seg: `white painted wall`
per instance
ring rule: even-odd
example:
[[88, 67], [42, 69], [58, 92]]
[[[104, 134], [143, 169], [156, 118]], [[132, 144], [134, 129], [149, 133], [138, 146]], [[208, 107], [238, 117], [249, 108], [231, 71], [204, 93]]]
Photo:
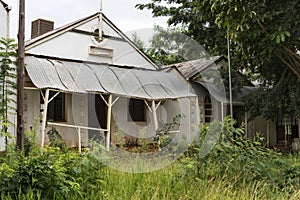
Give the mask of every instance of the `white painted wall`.
[[[5, 9], [3, 7], [1, 3], [0, 4], [0, 38], [5, 37], [7, 37], [7, 13]], [[6, 150], [5, 149], [5, 137], [0, 136], [0, 151]]]
[[0, 4], [0, 37], [7, 37], [7, 13], [5, 9], [3, 7], [1, 3]]

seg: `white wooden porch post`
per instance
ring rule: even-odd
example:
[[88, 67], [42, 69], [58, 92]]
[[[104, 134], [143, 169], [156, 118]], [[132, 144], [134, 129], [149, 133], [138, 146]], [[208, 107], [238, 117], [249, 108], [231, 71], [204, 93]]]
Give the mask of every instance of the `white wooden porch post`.
[[155, 101], [152, 101], [152, 108], [153, 118], [155, 131], [159, 130], [158, 129], [158, 123], [156, 110], [157, 110], [155, 103]]
[[45, 135], [46, 122], [48, 105], [49, 101], [49, 89], [46, 89], [44, 99], [44, 105], [42, 119], [42, 131], [41, 129], [42, 135], [42, 139], [41, 146], [44, 147]]
[[106, 141], [106, 147], [109, 152], [110, 148], [110, 144], [111, 128], [111, 122], [112, 106], [112, 95], [109, 95], [108, 101], [107, 104], [108, 108], [107, 115], [107, 126]]
[[79, 126], [78, 131], [78, 150], [80, 154], [81, 152], [81, 129]]

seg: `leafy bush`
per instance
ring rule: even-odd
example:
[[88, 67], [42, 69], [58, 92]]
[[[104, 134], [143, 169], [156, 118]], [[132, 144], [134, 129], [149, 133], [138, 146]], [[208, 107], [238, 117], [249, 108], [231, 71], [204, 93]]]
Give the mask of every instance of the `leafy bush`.
[[[266, 181], [271, 183], [282, 189], [293, 188], [299, 188], [300, 173], [300, 163], [287, 159], [287, 157], [276, 151], [265, 147], [264, 144], [263, 138], [258, 135], [253, 139], [248, 139], [245, 134], [243, 128], [239, 128], [235, 127], [235, 121], [226, 117], [223, 123], [215, 123], [205, 125], [200, 132], [199, 141], [195, 144], [193, 144], [187, 153], [187, 158], [182, 159], [190, 168], [197, 169], [198, 177], [203, 178], [225, 177], [240, 177], [241, 180], [254, 181]], [[202, 158], [200, 155], [205, 151], [209, 151], [208, 155]]]
[[68, 197], [73, 196], [77, 198], [85, 198], [88, 193], [96, 193], [101, 191], [102, 175], [100, 172], [102, 165], [99, 160], [89, 153], [81, 155], [71, 150], [63, 151], [59, 148], [53, 147], [42, 148], [37, 146], [30, 138], [27, 134], [26, 139], [26, 150], [23, 152], [18, 152], [14, 145], [9, 146], [5, 155], [0, 159], [0, 189], [2, 193], [2, 196], [9, 196], [17, 199], [19, 194], [28, 194], [29, 191], [37, 192], [42, 199], [65, 199]]

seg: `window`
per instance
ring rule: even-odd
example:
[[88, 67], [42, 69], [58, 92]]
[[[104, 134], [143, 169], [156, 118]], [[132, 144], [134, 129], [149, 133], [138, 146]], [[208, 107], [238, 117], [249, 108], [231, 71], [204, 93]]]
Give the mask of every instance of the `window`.
[[[53, 121], [66, 121], [65, 116], [65, 94], [63, 93], [59, 93], [48, 105], [47, 115], [47, 119]], [[50, 99], [55, 95], [58, 93], [54, 91], [50, 91], [49, 95], [49, 99]], [[44, 104], [43, 99], [41, 96], [41, 104]], [[44, 91], [43, 92], [44, 94]]]
[[213, 120], [213, 111], [212, 106], [211, 99], [209, 95], [207, 95], [204, 100], [204, 111], [205, 123], [209, 123], [210, 122]]
[[130, 99], [129, 102], [129, 112], [128, 121], [143, 122], [147, 121], [146, 120], [145, 109], [145, 104], [143, 100], [135, 99]]
[[282, 118], [277, 119], [276, 125], [276, 129], [277, 143], [282, 143], [283, 141], [292, 142], [293, 139], [299, 137], [299, 133], [298, 132], [299, 130], [298, 125], [299, 127], [298, 121], [296, 117], [286, 115]]

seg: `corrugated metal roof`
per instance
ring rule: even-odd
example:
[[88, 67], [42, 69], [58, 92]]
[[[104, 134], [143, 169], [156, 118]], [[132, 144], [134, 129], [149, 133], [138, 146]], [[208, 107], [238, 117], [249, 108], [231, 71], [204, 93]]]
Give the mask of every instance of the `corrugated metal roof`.
[[173, 99], [196, 96], [196, 95], [189, 92], [187, 88], [183, 85], [171, 75], [163, 72], [143, 69], [130, 69], [115, 67], [104, 64], [94, 64], [80, 63], [68, 61], [58, 61], [53, 59], [39, 58], [32, 56], [26, 56], [25, 60], [26, 68], [25, 68], [31, 80], [36, 87], [43, 89], [47, 88], [59, 90], [67, 92], [82, 93], [96, 92], [113, 94], [121, 96], [134, 97], [138, 98], [156, 100], [169, 99]]
[[186, 79], [188, 79], [192, 77], [198, 73], [200, 73], [205, 70], [210, 66], [223, 57], [221, 56], [215, 56], [213, 57], [203, 58], [180, 63], [174, 64], [171, 66], [175, 66], [183, 75]]

